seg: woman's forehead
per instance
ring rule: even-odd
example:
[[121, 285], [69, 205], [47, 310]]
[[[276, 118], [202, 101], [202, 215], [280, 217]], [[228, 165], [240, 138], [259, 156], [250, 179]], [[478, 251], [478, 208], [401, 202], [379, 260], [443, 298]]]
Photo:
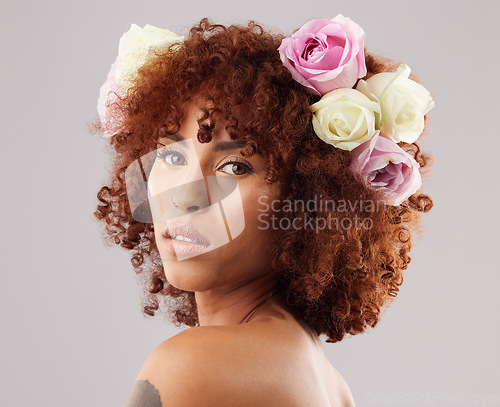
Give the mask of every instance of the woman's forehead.
[[[242, 149], [248, 146], [248, 142], [238, 131], [233, 139], [226, 128], [229, 123], [224, 117], [224, 112], [212, 113], [210, 117], [206, 117], [206, 112], [216, 108], [215, 102], [210, 97], [197, 95], [180, 105], [183, 112], [183, 116], [179, 123], [181, 127], [176, 134], [171, 136], [167, 135], [160, 137], [158, 139], [167, 138], [173, 141], [179, 141], [187, 138], [191, 138], [197, 141], [197, 135], [199, 130], [203, 123], [210, 124], [214, 126], [211, 132], [211, 142], [216, 150], [224, 150], [226, 146], [231, 146]], [[266, 159], [266, 155], [263, 151], [257, 138], [251, 138], [258, 146], [256, 153]]]
[[[206, 111], [213, 108], [213, 102], [203, 104], [202, 100], [195, 102], [192, 101], [186, 102], [182, 105], [184, 115], [180, 121], [180, 128], [179, 133], [185, 137], [189, 137], [196, 138], [199, 129], [204, 123], [208, 124], [209, 123], [214, 126], [211, 132], [211, 138], [217, 141], [232, 140], [230, 135], [226, 129], [228, 122], [224, 119], [222, 114], [214, 114], [202, 120], [206, 115]], [[234, 139], [243, 140], [243, 137], [237, 137]]]

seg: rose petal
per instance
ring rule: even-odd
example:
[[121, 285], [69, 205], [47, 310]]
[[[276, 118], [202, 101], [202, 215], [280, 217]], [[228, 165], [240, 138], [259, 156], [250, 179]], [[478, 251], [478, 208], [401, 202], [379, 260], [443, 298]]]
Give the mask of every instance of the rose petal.
[[305, 87], [312, 94], [323, 95], [337, 88], [351, 88], [359, 77], [366, 75], [366, 67], [364, 57], [364, 32], [361, 27], [348, 18], [339, 14], [331, 20], [314, 20], [305, 24], [289, 38], [284, 38], [278, 49], [283, 63], [291, 73], [293, 78]]
[[368, 187], [381, 190], [385, 193], [385, 202], [392, 205], [398, 205], [418, 190], [421, 185], [421, 177], [418, 169], [419, 165], [412, 156], [404, 151], [391, 139], [377, 131], [370, 140], [362, 144], [351, 152], [351, 162], [349, 167], [356, 177], [362, 181]]

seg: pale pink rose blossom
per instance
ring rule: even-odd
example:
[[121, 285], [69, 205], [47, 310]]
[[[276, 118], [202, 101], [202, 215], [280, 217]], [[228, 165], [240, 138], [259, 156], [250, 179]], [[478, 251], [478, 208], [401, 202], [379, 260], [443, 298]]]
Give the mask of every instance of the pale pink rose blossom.
[[372, 138], [351, 151], [351, 162], [349, 166], [350, 169], [360, 181], [370, 188], [380, 190], [385, 194], [384, 202], [390, 205], [396, 206], [400, 204], [419, 189], [422, 183], [419, 169], [419, 165], [412, 156], [403, 150], [392, 140], [378, 131], [377, 131]]
[[313, 20], [306, 23], [290, 37], [285, 38], [278, 49], [282, 62], [292, 74], [293, 78], [304, 86], [311, 93], [317, 95], [323, 95], [336, 88], [352, 88], [358, 79], [365, 76], [367, 72], [364, 53], [364, 40], [365, 34], [362, 28], [350, 19], [340, 14], [330, 20], [324, 19]]
[[120, 108], [121, 98], [125, 97], [125, 92], [123, 90], [115, 81], [114, 77], [117, 61], [115, 61], [110, 68], [106, 81], [101, 87], [97, 105], [97, 108], [101, 124], [104, 130], [104, 137], [110, 137], [114, 135], [118, 132], [123, 129], [123, 113]]

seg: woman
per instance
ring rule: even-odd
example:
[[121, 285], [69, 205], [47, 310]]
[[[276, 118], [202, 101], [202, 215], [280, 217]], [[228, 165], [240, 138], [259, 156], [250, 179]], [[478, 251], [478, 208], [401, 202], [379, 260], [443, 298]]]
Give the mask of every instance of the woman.
[[225, 27], [203, 19], [189, 31], [187, 39], [151, 26], [133, 27], [120, 39], [120, 52], [100, 93], [98, 130], [108, 137], [114, 153], [111, 180], [97, 193], [100, 203], [94, 215], [106, 225], [105, 237], [132, 252], [131, 262], [147, 288], [144, 312], [151, 316], [161, 309], [177, 325], [190, 327], [159, 345], [146, 360], [127, 399], [126, 406], [355, 406], [346, 381], [325, 356], [319, 335], [333, 343], [377, 325], [382, 307], [396, 296], [410, 259], [411, 233], [419, 227], [420, 213], [432, 209], [432, 199], [420, 192], [422, 170], [429, 160], [415, 141], [424, 129], [425, 115], [434, 102], [423, 86], [408, 77], [410, 70], [364, 51], [364, 31], [349, 18], [339, 15], [331, 20], [313, 20], [289, 37], [268, 33], [255, 23]]

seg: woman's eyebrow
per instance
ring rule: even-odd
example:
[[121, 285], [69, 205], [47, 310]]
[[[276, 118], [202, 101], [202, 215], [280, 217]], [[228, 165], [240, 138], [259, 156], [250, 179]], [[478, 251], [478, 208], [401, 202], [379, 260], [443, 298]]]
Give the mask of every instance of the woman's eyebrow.
[[[215, 142], [214, 146], [214, 152], [242, 148], [248, 144], [244, 141], [240, 140], [232, 140], [228, 141]], [[179, 142], [185, 140], [184, 136], [178, 133], [170, 135], [167, 135], [160, 138], [167, 138], [175, 142]], [[260, 155], [265, 158], [264, 153], [260, 150], [255, 151]]]
[[182, 135], [178, 133], [176, 134], [168, 135], [159, 137], [158, 139], [168, 138], [169, 139], [175, 142], [179, 142], [185, 140], [185, 137]]

